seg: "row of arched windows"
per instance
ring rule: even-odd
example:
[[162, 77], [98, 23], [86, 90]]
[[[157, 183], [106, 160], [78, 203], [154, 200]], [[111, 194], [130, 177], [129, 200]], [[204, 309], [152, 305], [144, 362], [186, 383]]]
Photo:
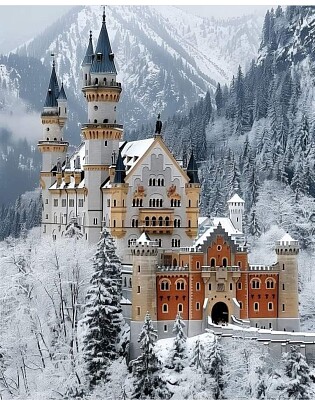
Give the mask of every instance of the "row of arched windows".
[[171, 244], [172, 247], [180, 247], [180, 239], [172, 239]]
[[[259, 278], [255, 278], [251, 280], [251, 288], [254, 289], [260, 289], [261, 285], [261, 280]], [[271, 278], [267, 278], [265, 281], [265, 285], [267, 289], [274, 289], [275, 287], [275, 280]]]
[[[160, 290], [162, 291], [166, 291], [170, 290], [171, 283], [170, 280], [166, 279], [162, 279], [160, 283]], [[180, 290], [185, 290], [186, 282], [184, 279], [179, 279], [175, 282], [176, 290], [182, 291]]]
[[161, 199], [150, 199], [149, 202], [149, 207], [163, 207], [163, 200]]
[[157, 218], [154, 216], [150, 219], [147, 215], [147, 217], [145, 217], [145, 226], [170, 226], [170, 219], [169, 217], [165, 217], [164, 221], [162, 216]]
[[164, 178], [150, 178], [149, 181], [149, 186], [164, 186], [165, 184]]
[[133, 199], [132, 204], [133, 207], [142, 207], [143, 205], [143, 199]]
[[[268, 311], [272, 311], [274, 310], [274, 306], [273, 302], [268, 302], [268, 303], [267, 307]], [[254, 311], [259, 311], [259, 303], [254, 301], [253, 306]], [[243, 306], [241, 302], [240, 303], [240, 308], [241, 310]]]
[[107, 95], [101, 94], [102, 95], [96, 94], [88, 94], [87, 97], [88, 101], [108, 101], [119, 101], [119, 95], [115, 95], [109, 94], [111, 95], [105, 94]]
[[181, 201], [179, 200], [173, 199], [172, 198], [170, 203], [172, 208], [173, 207], [180, 207], [181, 205]]

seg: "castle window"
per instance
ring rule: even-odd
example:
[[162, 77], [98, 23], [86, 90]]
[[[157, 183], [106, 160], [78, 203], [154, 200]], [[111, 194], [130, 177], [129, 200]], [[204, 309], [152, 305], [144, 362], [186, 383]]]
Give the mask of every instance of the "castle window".
[[166, 303], [162, 305], [162, 313], [168, 313], [168, 303], [167, 305]]
[[140, 316], [141, 312], [141, 307], [137, 306], [137, 315]]
[[165, 220], [165, 226], [170, 226], [170, 224], [169, 217], [166, 217]]
[[183, 280], [178, 280], [176, 283], [176, 290], [185, 290], [185, 281]]
[[96, 225], [97, 225], [98, 221], [97, 218], [94, 218], [93, 220], [93, 224]]
[[165, 333], [168, 332], [168, 326], [166, 325], [164, 325], [164, 331]]
[[96, 104], [94, 107], [95, 112], [96, 111], [98, 110], [98, 106]]
[[145, 217], [145, 226], [149, 226], [149, 217]]
[[180, 247], [180, 239], [172, 239], [172, 247]]
[[216, 265], [216, 259], [215, 258], [211, 258], [210, 262], [210, 266], [213, 267], [217, 266]]
[[129, 287], [132, 288], [132, 280], [133, 279], [129, 278]]
[[113, 202], [113, 207], [116, 207], [116, 199], [114, 199]]
[[78, 201], [78, 205], [79, 207], [83, 207], [84, 200], [83, 199], [79, 199]]
[[285, 304], [282, 304], [282, 310], [284, 313], [285, 309]]
[[240, 310], [244, 309], [243, 308], [243, 304], [240, 300], [239, 302]]
[[45, 199], [45, 204], [48, 204], [48, 199]]
[[152, 226], [156, 226], [156, 217], [153, 216], [152, 219]]
[[169, 281], [165, 280], [163, 280], [162, 282], [161, 280], [160, 287], [161, 291], [166, 291], [170, 290], [170, 288]]
[[114, 111], [116, 111], [116, 105], [114, 108]]
[[217, 251], [221, 251], [222, 250], [222, 246], [220, 245], [217, 246]]
[[271, 311], [273, 310], [273, 303], [272, 302], [268, 302], [268, 310]]
[[285, 290], [285, 284], [283, 282], [282, 286], [282, 290]]
[[66, 207], [66, 199], [62, 199], [62, 207]]
[[191, 200], [189, 200], [188, 203], [188, 207], [191, 207]]
[[110, 207], [110, 199], [107, 199], [107, 207]]
[[272, 329], [272, 323], [269, 323], [269, 329]]
[[137, 286], [137, 293], [140, 293], [141, 291], [141, 287], [139, 286]]
[[267, 279], [266, 282], [266, 288], [269, 289], [274, 289], [274, 280], [272, 279]]
[[285, 264], [282, 265], [282, 270], [285, 270]]
[[196, 263], [196, 269], [198, 269], [199, 271], [200, 267], [200, 263], [198, 260]]
[[260, 287], [260, 281], [258, 279], [254, 279], [251, 281], [251, 285], [252, 289], [259, 289]]
[[133, 208], [134, 207], [136, 206], [136, 201], [137, 200], [133, 199], [132, 204]]
[[149, 182], [149, 186], [152, 186], [152, 179], [150, 177]]
[[162, 239], [159, 239], [158, 242], [159, 243], [159, 247], [162, 247]]
[[156, 185], [156, 181], [153, 177], [152, 182], [152, 186], [155, 186]]
[[54, 199], [54, 207], [58, 207], [58, 199]]
[[227, 258], [223, 257], [225, 258], [222, 259], [223, 267], [227, 267]]
[[124, 287], [127, 287], [127, 279], [128, 278], [124, 277]]
[[258, 302], [254, 302], [254, 311], [259, 311], [259, 303]]
[[242, 283], [240, 282], [238, 282], [237, 287], [238, 285], [238, 290], [241, 290], [242, 288]]
[[196, 302], [196, 310], [200, 310], [200, 302]]
[[97, 119], [94, 119], [94, 123], [97, 123]]
[[104, 141], [104, 146], [107, 147], [107, 141]]
[[47, 126], [46, 131], [49, 131], [51, 129], [48, 127]]
[[209, 283], [208, 286], [208, 290], [211, 291], [212, 289], [211, 283]]
[[104, 119], [103, 122], [104, 123], [108, 123], [108, 119]]
[[238, 261], [238, 266], [241, 267], [242, 266], [241, 261]]
[[229, 284], [230, 290], [231, 292], [233, 289], [233, 284], [231, 283]]
[[138, 265], [138, 273], [142, 272], [141, 271], [141, 267], [142, 266]]
[[179, 303], [178, 306], [178, 313], [184, 312], [183, 311], [183, 304]]
[[158, 219], [158, 224], [159, 226], [163, 226], [163, 219], [164, 218], [160, 217]]
[[74, 207], [74, 199], [69, 199], [69, 207]]

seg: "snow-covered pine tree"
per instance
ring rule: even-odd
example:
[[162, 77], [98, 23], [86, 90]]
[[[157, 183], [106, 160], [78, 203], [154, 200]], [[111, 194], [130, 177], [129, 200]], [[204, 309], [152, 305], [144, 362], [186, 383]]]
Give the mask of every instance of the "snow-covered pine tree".
[[106, 380], [107, 374], [107, 369], [111, 361], [118, 357], [117, 351], [117, 347], [123, 319], [120, 303], [121, 297], [121, 264], [115, 252], [116, 249], [113, 240], [108, 231], [104, 228], [101, 234], [101, 238], [97, 245], [97, 250], [94, 257], [94, 272], [90, 282], [90, 287], [87, 293], [83, 323], [86, 328], [83, 344], [83, 349], [87, 372], [87, 377], [91, 386], [93, 386], [100, 380]]
[[204, 373], [210, 374], [214, 378], [213, 392], [213, 396], [216, 400], [221, 398], [222, 391], [224, 387], [223, 372], [223, 366], [224, 364], [222, 354], [222, 347], [219, 342], [215, 335], [212, 342], [210, 342], [210, 346], [202, 346], [202, 353], [201, 361], [202, 359], [201, 365]]
[[173, 352], [171, 359], [171, 368], [174, 368], [176, 372], [181, 372], [184, 367], [184, 361], [186, 354], [186, 342], [187, 338], [185, 332], [184, 333], [185, 324], [182, 319], [182, 318], [179, 312], [176, 317], [173, 329], [173, 333], [177, 336], [175, 336]]
[[147, 313], [145, 319], [144, 324], [138, 339], [142, 353], [138, 358], [130, 362], [130, 366], [132, 369], [132, 373], [134, 380], [134, 389], [132, 395], [133, 399], [143, 398], [145, 395], [148, 398], [155, 398], [167, 399], [171, 397], [171, 395], [160, 375], [160, 363], [155, 352], [155, 343], [157, 339], [157, 331], [154, 329], [149, 312]]
[[306, 400], [314, 398], [314, 394], [311, 388], [310, 368], [306, 361], [305, 357], [299, 352], [297, 346], [291, 346], [290, 352], [284, 354], [285, 373], [289, 380], [285, 386], [284, 392], [289, 398], [300, 399]]
[[79, 239], [83, 237], [83, 233], [81, 232], [81, 228], [78, 223], [77, 220], [77, 218], [71, 218], [70, 222], [67, 224], [65, 233], [65, 237]]

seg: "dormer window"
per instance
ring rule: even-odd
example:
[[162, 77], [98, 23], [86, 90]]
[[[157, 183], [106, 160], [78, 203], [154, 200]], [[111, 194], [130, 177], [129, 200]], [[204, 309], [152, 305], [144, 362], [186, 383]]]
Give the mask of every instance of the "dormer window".
[[97, 53], [96, 55], [96, 59], [97, 61], [101, 61], [102, 59], [102, 53]]

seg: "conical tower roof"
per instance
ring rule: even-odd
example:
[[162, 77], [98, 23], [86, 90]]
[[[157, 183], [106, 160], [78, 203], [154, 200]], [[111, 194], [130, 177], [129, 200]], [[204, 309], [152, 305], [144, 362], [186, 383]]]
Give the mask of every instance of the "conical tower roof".
[[200, 183], [198, 175], [198, 168], [192, 151], [191, 156], [188, 165], [187, 170], [187, 174], [190, 179], [190, 182], [188, 183]]
[[57, 99], [60, 100], [67, 100], [66, 94], [65, 93], [63, 83], [62, 83], [60, 91]]
[[119, 150], [119, 152], [116, 164], [115, 174], [113, 183], [123, 183], [125, 182], [126, 172], [122, 157], [121, 152], [121, 150]]
[[103, 13], [103, 18], [102, 25], [97, 44], [95, 52], [95, 56], [91, 68], [90, 73], [110, 73], [117, 74], [114, 62], [114, 55], [112, 52], [105, 21], [105, 9]]
[[93, 48], [92, 35], [92, 31], [90, 31], [89, 43], [87, 48], [85, 56], [83, 60], [82, 65], [88, 65], [92, 64], [93, 60], [94, 51]]
[[53, 62], [52, 70], [48, 89], [45, 102], [44, 107], [56, 107], [58, 106], [57, 102], [57, 98], [59, 93], [59, 87], [55, 69], [55, 62]]

